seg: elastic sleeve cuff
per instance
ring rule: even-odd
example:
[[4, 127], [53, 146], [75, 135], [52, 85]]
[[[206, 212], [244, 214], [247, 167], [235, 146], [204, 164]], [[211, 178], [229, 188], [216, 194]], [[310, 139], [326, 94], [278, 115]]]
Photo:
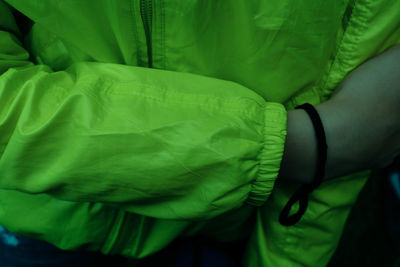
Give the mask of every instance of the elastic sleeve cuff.
[[262, 206], [266, 201], [271, 193], [278, 176], [283, 155], [286, 137], [287, 119], [287, 112], [284, 106], [278, 103], [266, 103], [264, 111], [265, 124], [264, 129], [264, 142], [263, 147], [258, 157], [259, 166], [256, 178], [252, 185], [252, 188], [246, 203], [255, 206]]

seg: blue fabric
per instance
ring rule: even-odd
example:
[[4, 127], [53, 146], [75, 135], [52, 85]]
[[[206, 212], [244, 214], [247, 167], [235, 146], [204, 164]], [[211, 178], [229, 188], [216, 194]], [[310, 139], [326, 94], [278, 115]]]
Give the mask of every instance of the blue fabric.
[[104, 261], [104, 256], [98, 253], [75, 251], [63, 251], [48, 243], [41, 241], [16, 235], [10, 232], [0, 225], [0, 267], [33, 267], [37, 266], [44, 267], [71, 267], [71, 266], [75, 267], [108, 266], [106, 265], [100, 265], [106, 261]]
[[391, 187], [392, 185], [393, 192], [398, 200], [400, 201], [400, 177], [399, 172], [395, 172], [391, 174], [390, 177], [389, 176]]
[[400, 160], [398, 159], [388, 170], [387, 180], [385, 178], [385, 190], [384, 194], [385, 202], [385, 208], [387, 228], [389, 235], [392, 240], [394, 247], [398, 254], [400, 254]]
[[[111, 266], [116, 267], [121, 266], [125, 266], [125, 260], [121, 257], [106, 256], [99, 253], [80, 251], [63, 251], [48, 243], [14, 234], [0, 225], [0, 267], [55, 267], [53, 266], [62, 267], [88, 267]], [[186, 240], [152, 257], [143, 260], [138, 266], [159, 266], [184, 267], [211, 267], [215, 266], [222, 267], [235, 267], [240, 266], [240, 263], [235, 261], [232, 256], [218, 248], [202, 244], [198, 244], [192, 240]]]

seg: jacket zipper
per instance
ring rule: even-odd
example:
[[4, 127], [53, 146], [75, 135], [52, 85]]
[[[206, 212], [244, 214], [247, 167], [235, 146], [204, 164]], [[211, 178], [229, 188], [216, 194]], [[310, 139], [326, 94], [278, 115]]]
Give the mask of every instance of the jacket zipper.
[[152, 68], [152, 45], [151, 41], [152, 31], [152, 0], [140, 0], [140, 11], [142, 20], [144, 27], [145, 34], [147, 47], [148, 65], [149, 68]]

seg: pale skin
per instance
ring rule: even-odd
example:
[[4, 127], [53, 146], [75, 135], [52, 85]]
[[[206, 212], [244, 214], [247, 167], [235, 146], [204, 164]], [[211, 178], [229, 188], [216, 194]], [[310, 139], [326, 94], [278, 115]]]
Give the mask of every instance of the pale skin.
[[[400, 153], [400, 45], [386, 51], [380, 55], [364, 63], [349, 74], [336, 90], [332, 98], [328, 101], [316, 106], [318, 112], [323, 123], [326, 134], [328, 147], [328, 155], [324, 180], [332, 179], [366, 169], [382, 168], [388, 166]], [[317, 150], [314, 129], [309, 117], [304, 110], [293, 110], [288, 112], [287, 137], [280, 173], [280, 179], [303, 183], [309, 183], [315, 177]]]

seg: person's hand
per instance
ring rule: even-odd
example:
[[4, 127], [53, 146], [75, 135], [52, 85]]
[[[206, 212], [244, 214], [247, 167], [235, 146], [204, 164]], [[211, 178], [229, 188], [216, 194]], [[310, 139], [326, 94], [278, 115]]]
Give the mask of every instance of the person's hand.
[[[316, 107], [324, 126], [327, 138], [328, 154], [325, 179], [329, 179], [349, 174], [359, 170], [384, 167], [390, 164], [400, 152], [400, 46], [393, 48], [378, 56], [366, 62], [350, 73], [337, 89], [330, 100], [317, 106]], [[307, 114], [302, 110], [288, 111], [288, 132], [284, 155], [281, 168], [280, 178], [304, 183], [313, 180], [316, 167], [316, 141], [313, 127]]]

